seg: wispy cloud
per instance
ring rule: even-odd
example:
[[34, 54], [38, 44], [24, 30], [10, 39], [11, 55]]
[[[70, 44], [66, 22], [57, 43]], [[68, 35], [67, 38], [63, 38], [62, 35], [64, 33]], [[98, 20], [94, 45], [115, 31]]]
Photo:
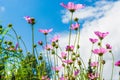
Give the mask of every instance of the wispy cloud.
[[[87, 63], [86, 58], [89, 57], [90, 49], [91, 49], [91, 45], [88, 39], [90, 38], [88, 37], [94, 37], [94, 36], [93, 32], [96, 31], [108, 31], [110, 32], [109, 36], [106, 37], [104, 43], [110, 43], [113, 47], [113, 52], [115, 57], [115, 61], [119, 60], [120, 58], [119, 59], [120, 53], [120, 40], [117, 38], [119, 38], [120, 30], [120, 9], [119, 11], [120, 5], [120, 1], [113, 2], [103, 1], [98, 1], [100, 2], [96, 2], [94, 7], [90, 6], [88, 6], [85, 8], [81, 10], [76, 12], [74, 15], [74, 17], [78, 17], [81, 20], [85, 20], [85, 21], [82, 26], [84, 27], [81, 30], [81, 41], [80, 39], [81, 45], [81, 50], [80, 48], [81, 55], [85, 61], [85, 63], [86, 61]], [[111, 73], [110, 69], [111, 71], [112, 57], [109, 55], [107, 55], [103, 58], [106, 60], [106, 64], [104, 68], [104, 73], [103, 71], [105, 79], [106, 80], [110, 80]], [[63, 11], [64, 15], [63, 14], [62, 19], [63, 23], [68, 23], [70, 19], [70, 13], [67, 11]], [[63, 37], [61, 39], [61, 43], [59, 43], [64, 45], [62, 46], [66, 46], [63, 44], [66, 44], [68, 35], [65, 34], [67, 33], [63, 33], [62, 35]], [[114, 76], [113, 80], [118, 80], [118, 73], [120, 70], [116, 67], [115, 66], [114, 72]], [[73, 37], [76, 35], [72, 35]]]
[[4, 6], [0, 6], [0, 12], [4, 12], [5, 11], [5, 7]]

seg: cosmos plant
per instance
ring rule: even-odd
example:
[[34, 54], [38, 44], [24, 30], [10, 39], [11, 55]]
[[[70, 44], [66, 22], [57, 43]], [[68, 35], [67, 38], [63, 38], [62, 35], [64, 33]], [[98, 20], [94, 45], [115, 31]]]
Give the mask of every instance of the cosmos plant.
[[[61, 48], [60, 41], [60, 35], [56, 35], [52, 37], [49, 42], [48, 36], [53, 30], [52, 28], [48, 29], [40, 29], [37, 31], [43, 35], [44, 35], [44, 40], [39, 40], [38, 43], [35, 43], [34, 38], [34, 28], [35, 20], [34, 18], [29, 16], [25, 16], [24, 18], [31, 27], [31, 33], [32, 31], [31, 38], [31, 44], [32, 42], [31, 49], [33, 51], [29, 52], [24, 41], [17, 33], [14, 29], [13, 25], [9, 24], [7, 28], [2, 28], [4, 27], [0, 26], [0, 72], [0, 80], [50, 80], [104, 80], [103, 73], [106, 62], [104, 59], [104, 55], [111, 55], [112, 57], [112, 65], [111, 63], [112, 68], [111, 71], [112, 71], [111, 75], [110, 80], [114, 80], [113, 76], [114, 72], [114, 66], [120, 67], [120, 60], [114, 62], [114, 57], [112, 51], [112, 46], [108, 43], [104, 44], [103, 41], [109, 34], [109, 32], [93, 31], [96, 36], [96, 38], [89, 38], [90, 44], [91, 42], [92, 47], [89, 54], [90, 54], [87, 65], [86, 64], [82, 58], [80, 51], [81, 46], [80, 43], [80, 30], [81, 26], [78, 18], [73, 19], [74, 12], [79, 9], [81, 9], [85, 7], [84, 5], [80, 4], [75, 4], [72, 2], [68, 2], [68, 4], [60, 3], [60, 5], [66, 9], [71, 13], [71, 17], [68, 38], [68, 42], [64, 48], [65, 49]], [[12, 35], [14, 34], [9, 34], [10, 30], [14, 31], [15, 36]], [[72, 35], [74, 31], [76, 36], [73, 39]], [[10, 38], [13, 38], [12, 42]], [[8, 38], [6, 40], [6, 37], [10, 37]], [[119, 76], [119, 80], [120, 80], [120, 74]], [[73, 42], [70, 40], [74, 40]], [[92, 58], [94, 57], [95, 59]]]

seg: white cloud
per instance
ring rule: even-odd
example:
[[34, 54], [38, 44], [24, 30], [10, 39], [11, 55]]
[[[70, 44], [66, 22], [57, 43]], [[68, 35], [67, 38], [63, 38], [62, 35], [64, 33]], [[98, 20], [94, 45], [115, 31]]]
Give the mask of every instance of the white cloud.
[[5, 7], [4, 6], [0, 6], [0, 12], [4, 12], [5, 11]]
[[[83, 23], [83, 28], [81, 30], [81, 39], [80, 44], [81, 42], [81, 50], [80, 48], [81, 55], [84, 59], [85, 61], [88, 56], [89, 56], [91, 45], [88, 39], [90, 38], [88, 37], [95, 37], [93, 32], [96, 31], [103, 31], [101, 32], [107, 31], [111, 33], [105, 38], [104, 43], [106, 42], [107, 43], [111, 43], [111, 44], [113, 47], [113, 52], [115, 57], [115, 61], [120, 60], [119, 55], [120, 57], [120, 42], [119, 38], [120, 32], [120, 9], [119, 11], [120, 5], [120, 1], [115, 2], [99, 1], [98, 3], [97, 1], [94, 7], [88, 6], [85, 8], [81, 10], [76, 12], [74, 15], [74, 17], [77, 17], [82, 20], [85, 20], [85, 23]], [[104, 74], [105, 80], [110, 80], [111, 72], [111, 66], [112, 62], [111, 58], [112, 59], [110, 55], [106, 55], [105, 57], [106, 61], [106, 64], [104, 68], [105, 68], [104, 70]], [[68, 23], [70, 19], [70, 13], [67, 11], [63, 11], [64, 15], [63, 14], [62, 19], [63, 23]], [[61, 43], [59, 43], [63, 45], [61, 46], [65, 46], [66, 43], [68, 38], [67, 37], [69, 36], [65, 34], [67, 33], [62, 33]], [[114, 76], [113, 80], [118, 80], [118, 73], [120, 70], [116, 67], [115, 66], [114, 72]], [[88, 18], [92, 17], [92, 20]], [[75, 36], [74, 34], [73, 36]]]

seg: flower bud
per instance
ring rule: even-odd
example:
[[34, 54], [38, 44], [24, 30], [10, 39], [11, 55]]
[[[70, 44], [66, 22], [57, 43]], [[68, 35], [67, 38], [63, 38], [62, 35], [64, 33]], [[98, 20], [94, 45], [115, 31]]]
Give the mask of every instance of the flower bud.
[[8, 45], [12, 45], [12, 42], [10, 41], [7, 42]]
[[22, 53], [24, 51], [20, 48], [19, 47], [18, 52]]
[[8, 24], [8, 27], [11, 28], [12, 28], [13, 25], [12, 24]]
[[56, 51], [52, 50], [52, 54], [55, 54], [55, 52]]
[[77, 22], [78, 22], [79, 19], [77, 17], [73, 20]]
[[33, 47], [36, 48], [37, 46], [35, 43]]
[[105, 60], [102, 60], [102, 64], [104, 65], [105, 64]]
[[43, 58], [41, 54], [38, 58], [40, 60], [44, 59]]
[[77, 61], [78, 65], [81, 65], [81, 61], [79, 60]]

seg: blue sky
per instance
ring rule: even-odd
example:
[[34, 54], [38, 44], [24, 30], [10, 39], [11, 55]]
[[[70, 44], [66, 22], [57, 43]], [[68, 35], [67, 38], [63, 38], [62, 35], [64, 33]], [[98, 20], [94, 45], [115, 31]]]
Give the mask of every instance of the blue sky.
[[[61, 33], [62, 34], [61, 43], [62, 47], [65, 47], [66, 41], [67, 43], [68, 36], [66, 35], [66, 31], [68, 31], [69, 23], [67, 23], [69, 20], [69, 14], [64, 8], [59, 5], [62, 1], [63, 2], [67, 4], [70, 0], [0, 0], [0, 24], [4, 26], [5, 27], [7, 27], [7, 24], [12, 23], [14, 27], [18, 34], [19, 35], [22, 37], [30, 51], [31, 51], [31, 28], [29, 24], [25, 21], [23, 17], [26, 16], [30, 16], [35, 18], [36, 19], [35, 30], [35, 42], [36, 44], [39, 40], [43, 40], [44, 36], [40, 33], [37, 31], [40, 29], [47, 29], [52, 28], [54, 29], [52, 33], [51, 34], [57, 33]], [[73, 2], [77, 3], [81, 3], [85, 5], [87, 7], [81, 11], [83, 12], [79, 11], [75, 14], [79, 17], [77, 18], [83, 19], [83, 21], [80, 21], [83, 27], [81, 30], [81, 53], [84, 53], [83, 55], [83, 59], [85, 56], [85, 60], [88, 56], [88, 54], [84, 54], [89, 52], [88, 48], [89, 49], [91, 45], [88, 39], [90, 37], [94, 37], [92, 33], [93, 33], [94, 30], [107, 31], [111, 32], [110, 33], [110, 34], [106, 40], [108, 42], [110, 42], [113, 47], [113, 52], [115, 56], [115, 61], [119, 60], [120, 58], [119, 59], [120, 53], [119, 55], [120, 49], [120, 40], [118, 39], [120, 32], [120, 26], [119, 28], [120, 22], [120, 10], [119, 12], [120, 5], [120, 1], [118, 0], [71, 0]], [[109, 80], [110, 75], [109, 74], [108, 73], [111, 68], [111, 60], [110, 56], [104, 58], [107, 59], [107, 63], [106, 70], [104, 73], [109, 75], [105, 75], [105, 77], [108, 77], [104, 80]], [[116, 66], [115, 72], [118, 73], [118, 69], [119, 70]], [[118, 78], [115, 74], [115, 80], [118, 80]], [[60, 11], [64, 11], [62, 10], [66, 11], [63, 13]], [[64, 16], [68, 16], [66, 18], [62, 17]], [[64, 22], [63, 21], [63, 20], [68, 20]], [[103, 15], [102, 17], [100, 16]], [[63, 24], [66, 23], [68, 24]]]
[[[23, 17], [28, 15], [29, 16], [34, 17], [36, 19], [36, 23], [34, 27], [35, 27], [35, 42], [37, 42], [39, 40], [43, 39], [43, 38], [42, 34], [37, 31], [42, 28], [43, 29], [53, 28], [54, 29], [53, 33], [60, 32], [67, 30], [68, 30], [68, 26], [70, 25], [67, 24], [63, 24], [62, 21], [61, 15], [62, 16], [61, 10], [64, 10], [64, 8], [59, 5], [62, 1], [63, 2], [67, 4], [68, 1], [69, 3], [69, 0], [0, 0], [0, 7], [4, 7], [4, 8], [3, 12], [1, 9], [0, 16], [0, 22], [1, 20], [0, 24], [1, 24], [5, 27], [8, 25], [6, 24], [12, 23], [14, 27], [18, 34], [18, 35], [22, 36], [23, 40], [26, 42], [27, 46], [30, 46], [29, 42], [30, 44], [31, 40], [30, 42], [31, 36], [31, 28], [26, 22]], [[82, 0], [84, 1], [78, 0], [70, 0], [73, 2], [77, 3], [79, 2], [84, 4], [85, 5], [92, 5], [95, 1], [96, 0], [90, 1], [92, 0]]]

